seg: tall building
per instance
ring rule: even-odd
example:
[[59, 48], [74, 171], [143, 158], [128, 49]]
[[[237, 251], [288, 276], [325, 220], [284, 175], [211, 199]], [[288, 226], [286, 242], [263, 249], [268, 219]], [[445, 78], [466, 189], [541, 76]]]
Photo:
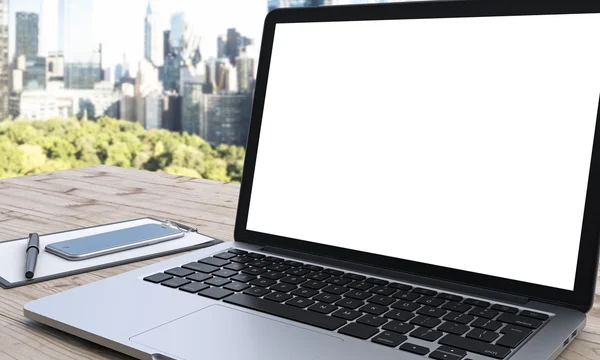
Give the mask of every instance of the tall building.
[[164, 61], [164, 54], [163, 50], [164, 44], [164, 35], [159, 26], [159, 16], [153, 12], [150, 0], [148, 2], [145, 20], [145, 59], [157, 67], [162, 66]]
[[163, 98], [162, 119], [162, 128], [172, 131], [181, 131], [182, 109], [182, 97], [174, 92], [167, 92]]
[[9, 48], [9, 37], [8, 33], [9, 17], [9, 0], [0, 0], [0, 119], [5, 119], [8, 115], [9, 82], [9, 58], [8, 54]]
[[39, 44], [39, 16], [37, 13], [23, 12], [16, 12], [16, 31], [15, 56], [25, 55], [27, 57], [38, 56]]
[[102, 79], [102, 73], [97, 63], [93, 62], [81, 62], [79, 63], [67, 63], [65, 66], [65, 75], [64, 80], [66, 89], [93, 89], [97, 83], [99, 83]]
[[121, 85], [120, 111], [120, 118], [124, 120], [133, 121], [133, 122], [137, 121], [136, 110], [135, 87], [133, 84], [126, 82]]
[[64, 57], [62, 53], [56, 52], [58, 53], [50, 53], [47, 59], [47, 79], [51, 81], [64, 81], [65, 66]]
[[58, 50], [64, 54], [65, 62], [70, 63], [76, 63], [87, 62], [92, 54], [96, 51], [98, 42], [95, 36], [94, 27], [94, 0], [59, 0], [58, 7]]
[[32, 56], [30, 57], [25, 57], [25, 70], [23, 74], [23, 90], [43, 90], [46, 88], [47, 78], [47, 68], [46, 57]]
[[218, 58], [222, 58], [226, 57], [226, 44], [227, 44], [226, 40], [223, 35], [219, 35], [217, 39], [217, 56]]
[[169, 30], [165, 30], [163, 33], [163, 59], [167, 57], [172, 52], [170, 40], [170, 35], [171, 31]]
[[184, 36], [187, 30], [188, 25], [186, 21], [185, 15], [183, 12], [179, 12], [172, 15], [170, 25], [170, 45], [174, 48], [182, 48], [184, 45]]
[[181, 130], [193, 134], [200, 134], [200, 119], [203, 108], [203, 83], [185, 83], [184, 88], [182, 102], [182, 107]]
[[237, 79], [237, 83], [239, 91], [246, 92], [250, 92], [254, 90], [255, 76], [256, 61], [254, 58], [250, 57], [244, 53], [236, 59]]
[[146, 61], [141, 61], [138, 67], [138, 71], [135, 82], [136, 121], [147, 129], [158, 127], [162, 122], [162, 113], [161, 94], [163, 89], [159, 79], [158, 69], [150, 63]]

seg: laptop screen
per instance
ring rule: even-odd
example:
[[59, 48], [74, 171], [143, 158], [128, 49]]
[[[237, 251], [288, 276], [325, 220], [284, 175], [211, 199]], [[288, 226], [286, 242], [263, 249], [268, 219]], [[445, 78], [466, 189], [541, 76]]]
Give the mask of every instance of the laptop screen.
[[596, 14], [521, 16], [278, 24], [276, 27], [247, 224], [249, 230], [573, 291], [600, 89], [600, 15]]

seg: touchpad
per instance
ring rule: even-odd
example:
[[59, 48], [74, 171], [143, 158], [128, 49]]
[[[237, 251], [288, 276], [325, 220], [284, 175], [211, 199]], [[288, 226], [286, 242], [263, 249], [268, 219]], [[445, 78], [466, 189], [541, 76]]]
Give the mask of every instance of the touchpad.
[[130, 340], [154, 349], [160, 354], [185, 359], [212, 359], [211, 355], [221, 354], [223, 359], [246, 359], [250, 353], [255, 357], [259, 354], [265, 354], [270, 358], [284, 359], [288, 360], [297, 359], [307, 360], [317, 358], [324, 350], [340, 344], [343, 340], [337, 337], [323, 334], [293, 325], [219, 305], [213, 305], [133, 337]]

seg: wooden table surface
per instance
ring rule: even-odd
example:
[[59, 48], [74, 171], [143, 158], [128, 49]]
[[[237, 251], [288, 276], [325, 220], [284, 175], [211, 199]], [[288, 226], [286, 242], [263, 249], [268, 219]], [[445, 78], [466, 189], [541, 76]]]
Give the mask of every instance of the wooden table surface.
[[[177, 220], [197, 226], [202, 233], [224, 240], [232, 240], [239, 185], [105, 166], [97, 166], [31, 176], [0, 180], [0, 241], [23, 237], [30, 232], [48, 233], [147, 216]], [[129, 357], [24, 318], [23, 305], [29, 301], [156, 262], [166, 258], [155, 259], [54, 280], [8, 290], [0, 288], [0, 359], [129, 359]], [[589, 315], [586, 330], [560, 355], [562, 360], [600, 359], [600, 305], [596, 304]]]

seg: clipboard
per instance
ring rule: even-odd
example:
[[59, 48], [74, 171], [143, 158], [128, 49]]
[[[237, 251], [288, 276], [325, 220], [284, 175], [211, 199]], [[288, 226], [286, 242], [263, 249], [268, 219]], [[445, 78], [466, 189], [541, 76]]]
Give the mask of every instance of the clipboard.
[[[196, 229], [188, 226], [171, 221], [163, 221], [150, 217], [136, 219], [48, 234], [40, 235], [40, 252], [38, 256], [34, 279], [25, 279], [25, 251], [27, 246], [28, 238], [23, 238], [0, 242], [0, 287], [7, 289], [97, 270], [149, 259], [212, 246], [223, 242], [221, 241], [198, 233]], [[152, 223], [162, 224], [166, 223], [185, 232], [183, 237], [151, 245], [79, 261], [70, 261], [49, 253], [44, 249], [47, 244], [70, 239]]]

